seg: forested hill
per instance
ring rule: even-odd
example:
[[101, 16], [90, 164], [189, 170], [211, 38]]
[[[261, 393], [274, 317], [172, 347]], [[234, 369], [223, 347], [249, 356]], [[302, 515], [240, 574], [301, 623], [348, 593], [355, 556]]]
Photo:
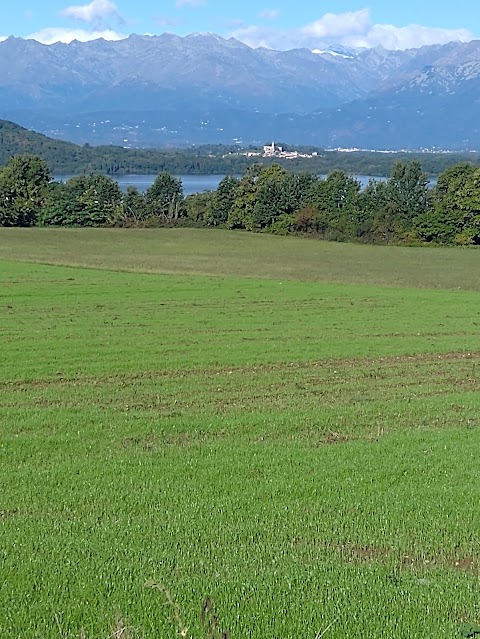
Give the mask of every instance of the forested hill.
[[0, 164], [5, 165], [10, 157], [22, 154], [38, 155], [48, 162], [64, 162], [68, 164], [74, 163], [77, 159], [78, 155], [82, 153], [82, 149], [76, 145], [71, 143], [52, 139], [42, 134], [28, 130], [12, 122], [4, 120], [0, 120]]
[[0, 165], [5, 165], [10, 157], [23, 154], [36, 155], [44, 160], [53, 174], [67, 174], [104, 173], [112, 175], [119, 174], [155, 174], [165, 170], [171, 173], [187, 174], [242, 173], [251, 162], [244, 156], [235, 156], [224, 158], [219, 154], [213, 157], [206, 153], [200, 154], [196, 151], [144, 149], [129, 149], [118, 146], [81, 146], [65, 141], [53, 139], [39, 133], [28, 130], [14, 123], [0, 119]]
[[50, 138], [44, 135], [24, 128], [12, 122], [0, 119], [0, 166], [5, 165], [10, 157], [26, 154], [37, 156], [45, 160], [52, 174], [77, 174], [102, 173], [111, 175], [130, 174], [157, 174], [163, 171], [173, 174], [243, 174], [247, 167], [259, 160], [266, 166], [274, 162], [284, 166], [288, 170], [312, 172], [319, 175], [326, 174], [335, 169], [358, 175], [388, 176], [395, 161], [418, 159], [424, 171], [430, 175], [437, 175], [450, 166], [467, 161], [480, 165], [480, 155], [472, 152], [467, 155], [438, 153], [423, 154], [359, 152], [320, 152], [316, 157], [291, 159], [249, 157], [238, 153], [239, 148], [223, 145], [207, 145], [183, 149], [134, 149], [117, 146], [80, 146], [73, 143]]

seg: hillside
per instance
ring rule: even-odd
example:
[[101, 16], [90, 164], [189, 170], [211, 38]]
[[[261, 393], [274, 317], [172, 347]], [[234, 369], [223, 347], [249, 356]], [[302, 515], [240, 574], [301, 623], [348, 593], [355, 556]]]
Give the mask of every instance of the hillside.
[[0, 165], [4, 165], [11, 156], [22, 154], [38, 155], [46, 161], [52, 173], [61, 174], [99, 172], [111, 174], [144, 174], [157, 173], [164, 170], [174, 173], [198, 173], [213, 174], [219, 172], [241, 172], [248, 163], [245, 158], [232, 158], [210, 157], [205, 153], [200, 159], [195, 152], [186, 152], [178, 150], [128, 149], [117, 146], [99, 146], [93, 147], [87, 144], [82, 146], [73, 143], [51, 138], [8, 121], [0, 120]]
[[28, 130], [12, 122], [0, 120], [0, 164], [3, 165], [7, 162], [8, 158], [14, 155], [27, 154], [37, 155], [48, 161], [60, 164], [62, 161], [67, 165], [72, 165], [77, 161], [80, 155], [85, 155], [86, 150], [74, 144], [67, 142], [50, 138], [42, 134]]
[[479, 161], [478, 154], [455, 154], [433, 153], [424, 154], [400, 153], [387, 154], [363, 152], [346, 153], [338, 152], [324, 152], [313, 158], [301, 158], [289, 160], [249, 157], [238, 153], [238, 147], [222, 145], [207, 145], [185, 149], [131, 149], [113, 145], [103, 146], [78, 145], [70, 142], [54, 139], [5, 120], [0, 120], [0, 166], [5, 165], [11, 156], [23, 154], [37, 155], [46, 161], [52, 174], [106, 173], [111, 175], [134, 174], [154, 174], [164, 171], [179, 175], [198, 174], [226, 174], [235, 175], [242, 174], [247, 166], [259, 160], [265, 164], [276, 162], [293, 171], [307, 171], [324, 176], [334, 169], [339, 169], [351, 174], [382, 176], [389, 175], [393, 162], [399, 159], [410, 160], [418, 157], [424, 171], [431, 175], [437, 175], [449, 166], [467, 160], [475, 163]]

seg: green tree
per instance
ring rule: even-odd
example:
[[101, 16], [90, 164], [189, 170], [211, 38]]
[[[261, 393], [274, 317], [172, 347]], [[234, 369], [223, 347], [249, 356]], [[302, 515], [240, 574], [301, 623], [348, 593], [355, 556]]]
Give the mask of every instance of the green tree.
[[360, 190], [360, 183], [352, 177], [347, 175], [342, 171], [334, 170], [329, 174], [325, 180], [320, 180], [313, 184], [309, 196], [309, 204], [315, 206], [318, 212], [317, 223], [317, 229], [328, 237], [342, 239], [352, 235], [352, 228], [358, 207], [358, 197]]
[[357, 203], [358, 207], [356, 236], [371, 240], [385, 242], [392, 241], [395, 237], [395, 227], [389, 207], [388, 184], [384, 181], [371, 179], [363, 191], [359, 193]]
[[6, 166], [0, 172], [0, 226], [31, 226], [35, 224], [44, 204], [50, 178], [49, 170], [45, 162], [36, 156], [23, 155], [11, 158]]
[[49, 185], [44, 206], [38, 220], [38, 224], [44, 226], [48, 225], [55, 226], [60, 226], [69, 225], [70, 216], [72, 216], [74, 204], [69, 196], [68, 190], [65, 183], [58, 182], [54, 182]]
[[387, 206], [398, 223], [400, 228], [406, 228], [411, 227], [412, 220], [418, 216], [425, 214], [429, 208], [428, 175], [424, 173], [418, 160], [413, 160], [409, 162], [401, 161], [396, 161], [392, 168], [391, 174], [387, 182], [387, 193], [388, 201]]
[[287, 171], [277, 164], [273, 164], [261, 171], [256, 182], [255, 199], [252, 213], [254, 225], [259, 228], [264, 228], [275, 222], [281, 215], [291, 212], [289, 205], [286, 186], [287, 182]]
[[310, 194], [320, 180], [314, 173], [304, 171], [299, 173], [289, 173], [286, 178], [285, 185], [285, 191], [287, 202], [287, 207], [293, 212], [297, 211], [305, 207], [308, 203]]
[[205, 191], [203, 192], [195, 193], [187, 196], [185, 199], [185, 205], [186, 215], [188, 219], [197, 224], [208, 225], [212, 225], [212, 219], [214, 219], [215, 196], [215, 192], [209, 191]]
[[264, 169], [263, 165], [259, 163], [255, 163], [246, 169], [244, 175], [239, 182], [235, 190], [235, 195], [232, 206], [229, 212], [227, 223], [228, 228], [241, 228], [251, 230], [255, 227], [254, 213], [257, 191], [257, 182], [261, 173]]
[[435, 241], [441, 243], [453, 243], [458, 236], [459, 241], [468, 243], [476, 242], [475, 219], [475, 214], [478, 204], [478, 170], [470, 163], [461, 163], [445, 170], [439, 177], [433, 192], [433, 207], [427, 214], [417, 221], [417, 232], [419, 236], [427, 241]]
[[175, 221], [184, 214], [184, 206], [183, 187], [180, 179], [175, 178], [166, 172], [160, 172], [154, 182], [145, 193], [145, 198], [150, 214], [159, 218], [165, 222], [170, 222]]
[[129, 186], [123, 196], [123, 219], [125, 224], [137, 224], [146, 220], [149, 214], [149, 210], [144, 195], [134, 186]]
[[225, 176], [220, 182], [215, 192], [210, 215], [207, 222], [210, 225], [217, 226], [225, 224], [228, 220], [229, 214], [234, 204], [237, 188], [239, 184], [239, 179], [231, 176]]
[[458, 244], [480, 244], [480, 169], [476, 169], [468, 177], [464, 183], [457, 192], [455, 215], [456, 223], [454, 242]]
[[74, 176], [64, 184], [54, 185], [50, 190], [49, 195], [42, 218], [42, 223], [46, 225], [77, 226], [111, 226], [122, 216], [122, 194], [116, 181], [104, 175]]

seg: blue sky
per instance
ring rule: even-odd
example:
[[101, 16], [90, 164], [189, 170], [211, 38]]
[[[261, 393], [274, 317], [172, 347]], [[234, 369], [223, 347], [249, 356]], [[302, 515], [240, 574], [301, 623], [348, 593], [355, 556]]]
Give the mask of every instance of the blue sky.
[[348, 46], [384, 46], [391, 49], [402, 49], [455, 40], [467, 41], [480, 36], [480, 14], [476, 0], [444, 0], [434, 3], [429, 0], [342, 0], [311, 0], [296, 2], [289, 0], [243, 0], [239, 2], [227, 2], [219, 0], [92, 0], [88, 2], [61, 0], [15, 0], [3, 11], [0, 26], [0, 40], [10, 35], [21, 37], [32, 37], [47, 44], [57, 41], [86, 40], [102, 37], [109, 39], [119, 39], [132, 33], [145, 34], [158, 34], [167, 31], [182, 35], [194, 32], [212, 32], [225, 37], [233, 36], [252, 46], [264, 46], [280, 50], [306, 46], [312, 49], [336, 43]]

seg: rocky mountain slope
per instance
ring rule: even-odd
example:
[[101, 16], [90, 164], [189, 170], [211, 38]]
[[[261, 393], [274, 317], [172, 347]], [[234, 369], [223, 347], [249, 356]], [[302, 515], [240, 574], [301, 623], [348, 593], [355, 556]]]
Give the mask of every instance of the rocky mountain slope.
[[395, 52], [381, 48], [353, 51], [331, 49], [276, 51], [263, 48], [253, 49], [234, 39], [225, 39], [212, 34], [192, 34], [183, 38], [172, 34], [157, 36], [134, 36], [115, 42], [100, 40], [84, 43], [43, 45], [35, 41], [10, 38], [0, 43], [0, 116], [49, 134], [78, 142], [143, 146], [242, 141], [256, 143], [278, 138], [293, 143], [326, 146], [355, 146], [365, 148], [480, 147], [480, 133], [475, 121], [480, 97], [480, 42], [453, 43]]

